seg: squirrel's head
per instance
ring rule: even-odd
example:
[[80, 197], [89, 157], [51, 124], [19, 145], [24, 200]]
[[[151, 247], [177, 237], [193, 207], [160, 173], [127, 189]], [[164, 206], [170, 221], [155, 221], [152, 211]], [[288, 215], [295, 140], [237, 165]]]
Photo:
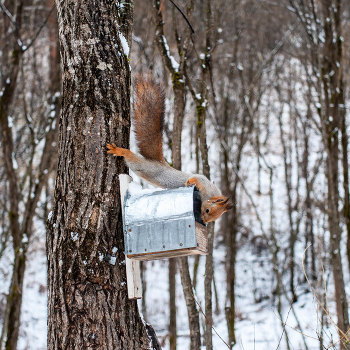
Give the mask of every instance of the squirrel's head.
[[220, 196], [216, 196], [218, 197], [213, 197], [206, 201], [202, 203], [201, 212], [201, 218], [204, 223], [208, 223], [209, 222], [214, 221], [218, 218], [225, 212], [230, 209], [233, 208], [233, 204], [230, 197]]

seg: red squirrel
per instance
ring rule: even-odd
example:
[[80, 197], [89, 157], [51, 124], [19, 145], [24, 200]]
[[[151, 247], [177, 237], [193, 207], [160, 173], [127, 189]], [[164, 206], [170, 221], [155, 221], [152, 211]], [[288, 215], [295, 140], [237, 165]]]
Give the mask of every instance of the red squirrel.
[[201, 214], [201, 218], [204, 223], [208, 223], [217, 219], [225, 212], [233, 207], [230, 197], [226, 197], [222, 195], [220, 190], [203, 175], [185, 173], [173, 168], [167, 163], [163, 157], [163, 145], [162, 141], [165, 109], [165, 97], [162, 87], [150, 76], [146, 77], [138, 76], [135, 80], [135, 111], [134, 126], [137, 144], [141, 157], [126, 149], [117, 147], [115, 144], [108, 144], [108, 152], [116, 156], [122, 156], [126, 162], [127, 166], [141, 178], [155, 186], [168, 189], [186, 186], [197, 186], [202, 200]]

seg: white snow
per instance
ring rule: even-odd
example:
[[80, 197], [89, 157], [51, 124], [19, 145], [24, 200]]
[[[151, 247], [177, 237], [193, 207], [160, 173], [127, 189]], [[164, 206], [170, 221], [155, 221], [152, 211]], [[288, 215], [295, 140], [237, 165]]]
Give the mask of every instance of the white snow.
[[145, 189], [139, 184], [135, 182], [131, 182], [129, 185], [128, 192], [129, 190], [130, 195], [138, 197], [146, 194], [150, 194], [159, 191], [163, 191], [163, 189], [159, 188]]
[[77, 232], [71, 232], [71, 237], [73, 241], [73, 242], [77, 241], [79, 237], [79, 233]]
[[166, 38], [163, 35], [162, 37], [163, 43], [167, 53], [167, 55], [171, 61], [172, 66], [175, 71], [178, 72], [179, 66], [180, 66], [178, 62], [175, 59], [170, 53], [170, 50], [168, 45], [167, 42]]
[[125, 38], [121, 32], [119, 32], [119, 36], [123, 50], [125, 55], [128, 56], [129, 56], [129, 52], [130, 52], [129, 46], [126, 39]]

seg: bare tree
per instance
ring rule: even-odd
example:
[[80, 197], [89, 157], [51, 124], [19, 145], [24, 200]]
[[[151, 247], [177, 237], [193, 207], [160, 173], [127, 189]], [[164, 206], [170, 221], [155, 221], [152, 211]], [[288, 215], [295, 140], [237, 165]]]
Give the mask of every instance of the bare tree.
[[[172, 134], [172, 164], [174, 168], [181, 170], [181, 156], [182, 134], [185, 106], [185, 98], [186, 94], [185, 87], [185, 76], [187, 53], [191, 37], [191, 33], [189, 27], [182, 37], [179, 32], [174, 7], [172, 14], [175, 40], [180, 61], [178, 64], [171, 54], [164, 32], [163, 23], [164, 23], [161, 6], [159, 0], [155, 0], [153, 3], [156, 22], [156, 38], [158, 49], [164, 64], [172, 80], [174, 96], [174, 120]], [[181, 280], [186, 302], [189, 320], [191, 345], [190, 343], [190, 349], [199, 349], [200, 345], [200, 338], [199, 317], [192, 291], [192, 284], [189, 272], [188, 257], [182, 257], [177, 259], [179, 266]], [[169, 328], [170, 350], [176, 350], [176, 316], [175, 293], [175, 269], [176, 259], [169, 259], [169, 279], [170, 321]], [[193, 10], [193, 5], [191, 0], [188, 6], [188, 13], [191, 14]]]
[[[59, 70], [59, 66], [56, 61], [52, 63], [53, 80], [50, 84], [50, 90], [47, 94], [34, 88], [34, 83], [30, 88], [33, 97], [49, 108], [34, 104], [29, 108], [25, 102], [25, 97], [28, 90], [26, 86], [28, 81], [34, 81], [33, 76], [29, 78], [26, 73], [24, 58], [36, 52], [36, 41], [52, 13], [52, 9], [44, 7], [38, 10], [38, 6], [33, 6], [34, 11], [28, 14], [24, 11], [24, 2], [20, 1], [12, 8], [8, 9], [5, 4], [1, 4], [1, 8], [8, 21], [5, 25], [5, 38], [2, 49], [2, 56], [4, 69], [1, 77], [0, 116], [3, 154], [5, 171], [9, 185], [8, 195], [10, 204], [8, 209], [9, 221], [14, 257], [11, 282], [8, 294], [0, 341], [0, 349], [5, 341], [5, 349], [17, 349], [23, 291], [23, 283], [27, 259], [28, 247], [36, 233], [33, 230], [33, 222], [42, 191], [46, 184], [55, 162], [55, 153], [56, 121], [60, 113], [59, 102], [60, 81], [54, 78]], [[13, 103], [15, 98], [19, 99], [22, 95], [24, 103], [19, 105]], [[41, 150], [38, 146], [41, 141], [45, 143]], [[24, 24], [33, 24], [25, 28]], [[39, 159], [38, 166], [34, 160]], [[17, 84], [20, 78], [21, 84]], [[24, 153], [20, 147], [24, 147]], [[20, 129], [21, 124], [25, 126]], [[17, 119], [17, 123], [12, 122]]]
[[118, 174], [126, 171], [124, 163], [107, 155], [106, 144], [113, 142], [119, 146], [127, 148], [129, 143], [130, 117], [130, 70], [128, 59], [133, 13], [133, 0], [118, 4], [102, 1], [82, 3], [64, 1], [57, 3], [63, 72], [62, 116], [60, 122], [59, 162], [55, 191], [55, 202], [47, 224], [48, 284], [48, 349], [71, 349], [92, 347], [102, 349], [149, 349], [151, 342], [153, 349], [161, 349], [152, 327], [142, 322], [135, 300], [128, 300], [127, 295], [123, 233], [118, 178]]
[[[305, 29], [306, 36], [312, 50], [311, 55], [313, 67], [317, 82], [318, 110], [323, 137], [324, 146], [327, 154], [326, 165], [326, 172], [328, 188], [327, 206], [330, 237], [330, 254], [333, 273], [337, 311], [339, 334], [342, 339], [348, 339], [346, 335], [349, 325], [348, 307], [346, 297], [340, 248], [341, 234], [339, 204], [339, 131], [342, 127], [344, 116], [344, 83], [342, 70], [343, 58], [342, 15], [342, 0], [328, 0], [317, 3], [311, 1], [308, 7], [302, 2], [289, 0]], [[342, 348], [348, 348], [348, 342], [342, 342]]]

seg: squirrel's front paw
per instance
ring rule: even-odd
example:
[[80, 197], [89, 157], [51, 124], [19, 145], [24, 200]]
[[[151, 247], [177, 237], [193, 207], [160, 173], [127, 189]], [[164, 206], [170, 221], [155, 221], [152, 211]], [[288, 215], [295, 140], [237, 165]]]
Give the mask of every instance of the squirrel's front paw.
[[185, 186], [188, 187], [193, 186], [197, 186], [197, 187], [200, 191], [200, 186], [197, 179], [195, 178], [190, 178], [186, 181]]

